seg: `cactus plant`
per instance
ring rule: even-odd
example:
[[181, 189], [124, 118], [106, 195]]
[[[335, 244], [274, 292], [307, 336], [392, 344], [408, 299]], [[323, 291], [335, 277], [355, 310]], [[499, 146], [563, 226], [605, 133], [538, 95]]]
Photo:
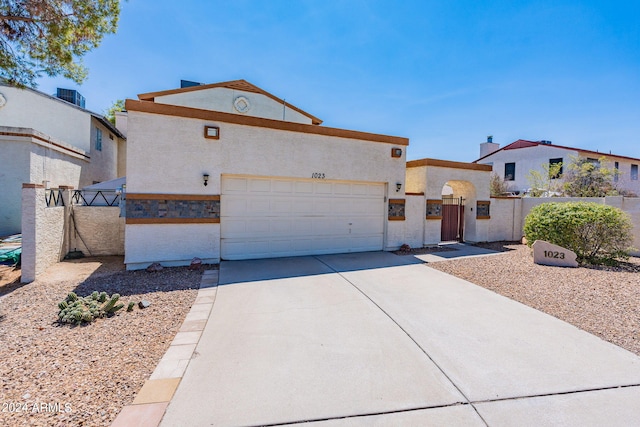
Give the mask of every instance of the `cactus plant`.
[[[73, 292], [69, 293], [66, 299], [58, 304], [59, 311], [58, 316], [59, 321], [63, 323], [69, 323], [78, 325], [84, 323], [92, 323], [95, 319], [107, 316], [111, 316], [124, 307], [125, 303], [118, 303], [120, 295], [116, 293], [109, 297], [107, 293], [94, 291], [89, 295], [85, 297], [79, 297]], [[130, 302], [126, 311], [133, 311], [134, 302]]]
[[111, 313], [114, 307], [120, 296], [118, 293], [112, 295], [110, 300], [102, 307], [102, 310], [107, 313]]

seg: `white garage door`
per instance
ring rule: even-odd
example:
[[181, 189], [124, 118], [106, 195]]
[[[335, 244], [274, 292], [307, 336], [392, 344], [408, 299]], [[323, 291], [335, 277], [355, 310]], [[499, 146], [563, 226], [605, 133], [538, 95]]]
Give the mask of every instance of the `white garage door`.
[[301, 180], [274, 178], [223, 176], [221, 202], [221, 258], [229, 260], [382, 250], [383, 246], [385, 207], [385, 186], [380, 184], [318, 180]]

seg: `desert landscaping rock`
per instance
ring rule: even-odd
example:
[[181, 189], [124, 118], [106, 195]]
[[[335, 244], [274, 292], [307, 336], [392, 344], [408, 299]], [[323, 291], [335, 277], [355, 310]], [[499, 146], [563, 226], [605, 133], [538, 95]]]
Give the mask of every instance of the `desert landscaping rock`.
[[[109, 426], [123, 407], [131, 403], [170, 345], [195, 299], [202, 273], [182, 268], [168, 268], [151, 275], [143, 271], [123, 271], [122, 257], [106, 257], [97, 262], [90, 258], [57, 264], [31, 284], [0, 288], [0, 388], [0, 402], [26, 405], [28, 412], [0, 413], [0, 426]], [[99, 319], [86, 326], [75, 327], [57, 324], [58, 304], [71, 290], [83, 297], [95, 290], [121, 294], [121, 302], [146, 300], [153, 301], [153, 305], [145, 310], [134, 308], [133, 312], [119, 311], [114, 317]], [[49, 408], [56, 409], [56, 403], [61, 410], [32, 412], [35, 404], [50, 404]]]
[[565, 248], [543, 240], [537, 240], [532, 244], [533, 252], [533, 259], [534, 263], [542, 265], [566, 267], [578, 267], [577, 257], [575, 252]]

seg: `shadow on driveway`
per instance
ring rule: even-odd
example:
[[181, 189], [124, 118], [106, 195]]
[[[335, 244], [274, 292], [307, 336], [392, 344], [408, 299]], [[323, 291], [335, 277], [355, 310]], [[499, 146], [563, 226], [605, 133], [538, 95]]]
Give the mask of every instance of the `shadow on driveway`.
[[235, 261], [222, 261], [220, 265], [220, 273], [218, 286], [226, 285], [243, 282], [249, 282], [270, 280], [326, 274], [400, 266], [415, 264], [423, 264], [424, 262], [412, 256], [399, 256], [389, 252], [362, 252], [359, 253], [293, 257]]

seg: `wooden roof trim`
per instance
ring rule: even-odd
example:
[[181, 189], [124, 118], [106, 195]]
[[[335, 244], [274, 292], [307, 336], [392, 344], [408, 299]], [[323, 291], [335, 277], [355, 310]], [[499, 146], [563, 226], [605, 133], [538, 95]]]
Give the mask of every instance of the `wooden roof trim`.
[[242, 79], [232, 81], [209, 84], [167, 90], [140, 94], [138, 96], [139, 100], [150, 101], [154, 101], [156, 97], [175, 94], [222, 87], [237, 90], [261, 94], [270, 98], [280, 104], [284, 104], [291, 109], [305, 116], [309, 117], [314, 125], [320, 125], [322, 120], [290, 104], [270, 93]]
[[424, 166], [441, 167], [450, 168], [471, 170], [482, 171], [492, 171], [492, 166], [488, 165], [472, 163], [459, 162], [435, 159], [427, 158], [416, 160], [407, 162], [406, 166], [407, 168]]
[[282, 121], [250, 116], [246, 116], [229, 113], [219, 112], [165, 104], [159, 104], [152, 102], [127, 99], [125, 105], [127, 111], [134, 111], [172, 116], [223, 122], [227, 123], [304, 133], [353, 139], [407, 146], [409, 142], [408, 138], [376, 134], [300, 123]]

